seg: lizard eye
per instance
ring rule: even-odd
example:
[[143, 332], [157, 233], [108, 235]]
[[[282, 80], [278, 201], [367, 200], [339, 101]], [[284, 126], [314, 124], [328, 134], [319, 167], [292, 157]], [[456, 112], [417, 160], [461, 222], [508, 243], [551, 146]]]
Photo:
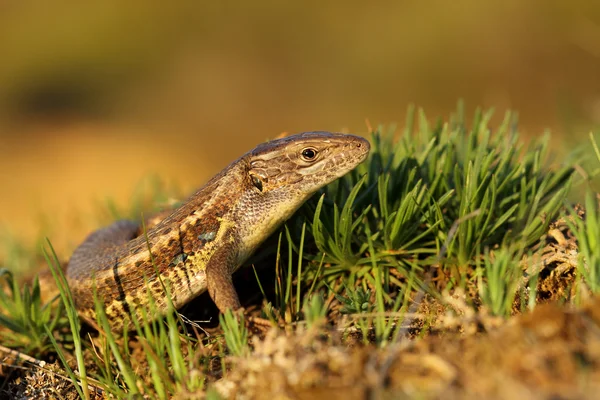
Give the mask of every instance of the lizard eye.
[[310, 147], [302, 150], [301, 155], [302, 158], [306, 161], [312, 161], [316, 159], [318, 152], [316, 149]]
[[262, 182], [258, 176], [254, 175], [251, 176], [251, 177], [253, 185], [260, 191], [262, 192], [263, 188]]

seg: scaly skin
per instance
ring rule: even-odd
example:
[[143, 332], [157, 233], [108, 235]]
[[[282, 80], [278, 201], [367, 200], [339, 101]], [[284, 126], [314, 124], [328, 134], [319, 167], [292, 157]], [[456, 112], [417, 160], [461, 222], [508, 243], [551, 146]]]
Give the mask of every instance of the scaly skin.
[[141, 307], [147, 307], [151, 296], [158, 312], [164, 315], [169, 306], [163, 284], [169, 285], [170, 299], [176, 309], [207, 290], [221, 312], [241, 307], [232, 281], [232, 275], [266, 238], [297, 210], [314, 192], [352, 170], [366, 158], [370, 149], [368, 141], [357, 136], [319, 132], [309, 132], [263, 143], [232, 163], [195, 193], [180, 207], [141, 235], [140, 223], [123, 220], [92, 233], [74, 252], [68, 264], [66, 275], [80, 316], [95, 326], [94, 292], [105, 305], [106, 314], [114, 331], [120, 330], [126, 325], [131, 328], [133, 319], [144, 319]]

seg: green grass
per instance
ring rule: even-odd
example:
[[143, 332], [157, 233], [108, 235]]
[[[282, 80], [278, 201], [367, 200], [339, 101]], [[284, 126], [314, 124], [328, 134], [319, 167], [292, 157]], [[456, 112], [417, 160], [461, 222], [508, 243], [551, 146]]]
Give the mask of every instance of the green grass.
[[[508, 112], [503, 122], [493, 133], [488, 124], [492, 113], [477, 112], [471, 129], [463, 125], [461, 116], [455, 116], [448, 122], [430, 126], [423, 113], [419, 111], [417, 127], [412, 125], [414, 111], [410, 109], [404, 134], [396, 141], [393, 132], [372, 134], [373, 149], [368, 162], [324, 190], [325, 195], [311, 200], [303, 210], [318, 252], [304, 256], [308, 262], [301, 279], [309, 283], [317, 281], [316, 290], [325, 287], [340, 293], [362, 280], [372, 287], [383, 287], [376, 294], [378, 308], [383, 300], [387, 308], [393, 303], [393, 290], [403, 292], [422, 286], [427, 271], [446, 276], [445, 289], [464, 288], [477, 280], [476, 274], [467, 274], [485, 261], [486, 278], [492, 277], [488, 269], [497, 267], [498, 261], [489, 261], [490, 251], [501, 246], [511, 255], [503, 255], [506, 272], [515, 276], [523, 273], [515, 270], [519, 255], [541, 240], [550, 222], [556, 218], [564, 204], [571, 184], [573, 169], [568, 164], [551, 171], [545, 165], [549, 140], [547, 136], [525, 149], [520, 145], [512, 116]], [[304, 219], [300, 217], [287, 224], [297, 228]], [[349, 285], [339, 285], [339, 277], [347, 278]], [[502, 279], [495, 279], [492, 283], [497, 291]], [[327, 268], [319, 269], [317, 261], [323, 260]], [[491, 302], [492, 297], [485, 295], [483, 301]]]
[[[577, 217], [577, 213], [571, 206], [570, 211], [572, 218], [567, 221], [577, 240], [579, 248], [578, 271], [588, 289], [595, 294], [600, 293], [600, 205], [598, 193], [595, 194], [589, 189], [586, 194], [585, 203], [585, 219], [581, 219]], [[590, 133], [590, 138], [594, 149], [597, 160], [600, 166], [600, 153], [595, 138]]]
[[[366, 162], [313, 197], [275, 236], [277, 246], [261, 250], [272, 253], [275, 272], [275, 288], [261, 282], [261, 291], [271, 302], [263, 304], [262, 316], [274, 322], [283, 320], [287, 327], [302, 326], [323, 330], [324, 334], [339, 323], [338, 315], [347, 316], [343, 329], [360, 332], [363, 342], [386, 346], [405, 333], [404, 323], [425, 295], [444, 304], [444, 294], [458, 290], [470, 294], [466, 299], [472, 308], [503, 317], [535, 308], [537, 275], [529, 277], [527, 288], [521, 285], [527, 263], [522, 260], [543, 248], [550, 222], [572, 213], [567, 197], [575, 174], [572, 164], [548, 168], [548, 135], [524, 148], [519, 139], [515, 120], [509, 112], [498, 127], [489, 127], [491, 112], [478, 111], [470, 128], [465, 125], [461, 109], [447, 121], [431, 125], [423, 112], [410, 108], [403, 133], [381, 127], [371, 134], [372, 151]], [[137, 325], [133, 333], [144, 357], [134, 356], [130, 341], [110, 332], [102, 306], [98, 304], [99, 325], [108, 332], [93, 339], [79, 337], [80, 325], [55, 256], [50, 251], [48, 259], [60, 284], [63, 309], [40, 303], [38, 286], [20, 288], [7, 271], [0, 276], [7, 289], [0, 292], [0, 327], [4, 327], [2, 344], [33, 355], [58, 354], [70, 378], [83, 384], [77, 387], [80, 397], [89, 398], [88, 384], [118, 398], [139, 395], [160, 399], [204, 389], [210, 381], [228, 372], [227, 354], [250, 358], [252, 349], [245, 321], [228, 312], [219, 319], [223, 334], [209, 336], [184, 328], [175, 313], [145, 325]], [[586, 202], [586, 221], [573, 217], [569, 225], [578, 240], [581, 250], [578, 271], [587, 289], [597, 294], [600, 290], [600, 209], [591, 192]], [[69, 320], [76, 369], [67, 360], [64, 343], [57, 343], [59, 319]], [[86, 353], [97, 367], [90, 371]], [[148, 372], [142, 377], [138, 372], [141, 367]], [[427, 334], [427, 320], [420, 334]]]
[[25, 284], [21, 287], [10, 271], [0, 268], [0, 280], [5, 286], [0, 289], [0, 326], [8, 328], [3, 333], [0, 345], [11, 347], [21, 348], [23, 352], [35, 356], [49, 352], [53, 347], [50, 340], [51, 336], [47, 333], [47, 329], [51, 331], [59, 328], [62, 311], [60, 307], [56, 307], [51, 303], [42, 304], [38, 279], [36, 278], [31, 286]]

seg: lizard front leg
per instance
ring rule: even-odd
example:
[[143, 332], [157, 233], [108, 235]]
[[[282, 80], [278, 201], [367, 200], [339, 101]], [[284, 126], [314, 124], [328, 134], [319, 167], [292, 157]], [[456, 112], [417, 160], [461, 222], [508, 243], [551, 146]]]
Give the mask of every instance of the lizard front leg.
[[210, 296], [222, 314], [229, 309], [236, 311], [241, 308], [238, 296], [232, 281], [232, 274], [235, 267], [235, 253], [233, 249], [233, 245], [226, 242], [230, 241], [224, 240], [227, 244], [219, 247], [211, 257], [206, 267], [207, 288]]

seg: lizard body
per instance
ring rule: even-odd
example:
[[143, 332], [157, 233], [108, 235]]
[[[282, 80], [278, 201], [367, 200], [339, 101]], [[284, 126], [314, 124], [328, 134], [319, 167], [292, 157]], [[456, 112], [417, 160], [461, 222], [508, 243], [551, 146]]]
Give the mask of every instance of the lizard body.
[[177, 209], [143, 233], [139, 223], [126, 220], [118, 221], [91, 234], [74, 252], [67, 267], [66, 274], [79, 315], [89, 323], [95, 324], [94, 292], [105, 305], [106, 314], [114, 331], [132, 326], [132, 319], [144, 319], [143, 307], [147, 307], [151, 298], [159, 314], [164, 314], [170, 305], [163, 284], [169, 284], [170, 300], [177, 309], [207, 289], [220, 311], [240, 308], [238, 297], [232, 282], [232, 275], [268, 236], [272, 233], [317, 190], [353, 169], [367, 157], [370, 147], [368, 141], [357, 136], [319, 132], [308, 132], [264, 143], [239, 158], [210, 180]]

